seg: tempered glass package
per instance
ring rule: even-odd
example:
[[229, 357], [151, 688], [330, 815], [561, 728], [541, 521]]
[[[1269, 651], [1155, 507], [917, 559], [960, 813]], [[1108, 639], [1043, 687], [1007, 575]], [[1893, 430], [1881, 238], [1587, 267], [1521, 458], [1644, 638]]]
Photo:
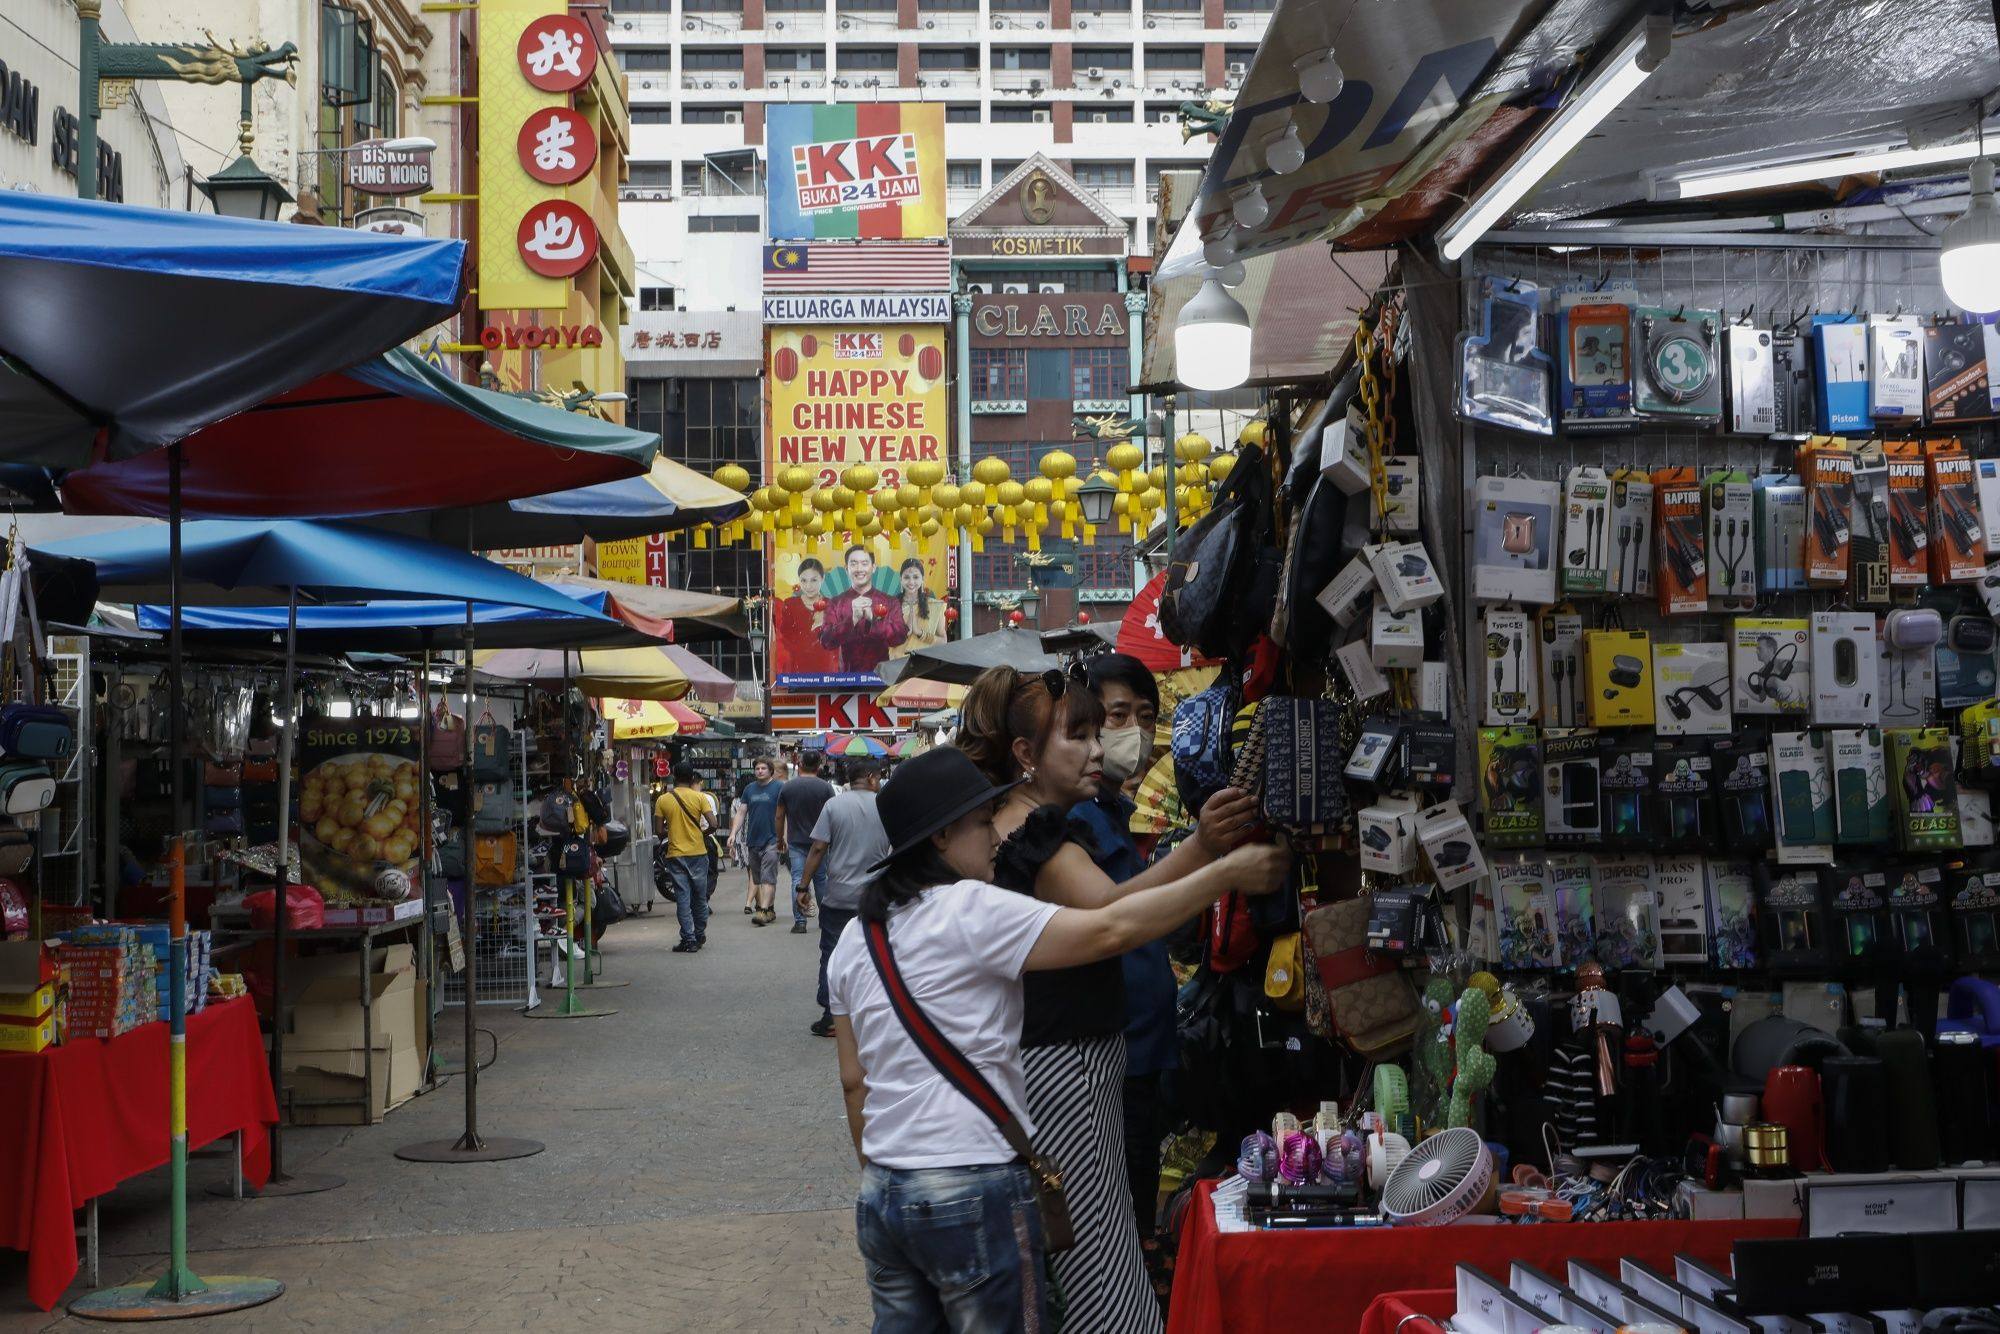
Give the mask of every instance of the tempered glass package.
[[1654, 860], [1653, 881], [1659, 904], [1660, 957], [1663, 963], [1705, 963], [1707, 959], [1707, 873], [1701, 857], [1664, 857]]
[[1905, 964], [1948, 965], [1955, 948], [1945, 909], [1943, 867], [1935, 862], [1895, 867], [1890, 872], [1886, 906], [1890, 948]]
[[1770, 757], [1765, 741], [1755, 736], [1730, 736], [1710, 741], [1711, 772], [1725, 845], [1733, 849], [1767, 849], [1773, 846], [1774, 826], [1771, 810]]
[[1886, 758], [1880, 728], [1834, 729], [1827, 734], [1831, 750], [1835, 792], [1835, 840], [1838, 844], [1868, 846], [1887, 845], [1891, 831]]
[[1596, 959], [1607, 968], [1654, 968], [1660, 964], [1655, 892], [1652, 879], [1653, 862], [1647, 857], [1598, 857], [1595, 871]]
[[1756, 863], [1759, 882], [1757, 891], [1758, 911], [1766, 966], [1774, 971], [1794, 975], [1823, 974], [1832, 962], [1830, 925], [1825, 912], [1818, 870], [1810, 867], [1780, 867], [1765, 863]]
[[1479, 732], [1479, 760], [1482, 777], [1481, 794], [1487, 840], [1493, 847], [1536, 847], [1543, 843], [1540, 740], [1535, 727], [1486, 727]]
[[1711, 958], [1715, 967], [1734, 970], [1756, 968], [1759, 958], [1754, 899], [1755, 865], [1749, 861], [1711, 860], [1708, 864]]
[[1947, 863], [1943, 886], [1951, 911], [1958, 966], [1964, 969], [1983, 972], [2000, 969], [2000, 860], [1987, 853]]
[[1556, 905], [1558, 942], [1557, 947], [1561, 957], [1568, 960], [1581, 960], [1591, 956], [1594, 943], [1595, 919], [1593, 888], [1595, 866], [1593, 857], [1585, 853], [1552, 853], [1545, 859], [1550, 889]]
[[1910, 851], [1958, 848], [1961, 844], [1956, 803], [1956, 786], [1948, 728], [1899, 728], [1886, 731], [1887, 753], [1898, 846]]
[[1603, 828], [1603, 810], [1601, 800], [1599, 734], [1592, 729], [1545, 733], [1542, 743], [1544, 768], [1544, 835], [1548, 846], [1594, 846], [1600, 842]]
[[1836, 940], [1831, 950], [1849, 976], [1866, 975], [1879, 965], [1886, 929], [1885, 912], [1888, 875], [1879, 868], [1850, 867], [1822, 867], [1821, 874], [1822, 896]]
[[1554, 968], [1562, 965], [1554, 899], [1547, 880], [1547, 869], [1542, 857], [1517, 854], [1494, 859], [1492, 869], [1496, 906], [1499, 918], [1499, 962], [1504, 969]]
[[1606, 848], [1645, 848], [1655, 840], [1653, 800], [1654, 756], [1650, 739], [1609, 733], [1599, 737], [1600, 785], [1603, 805], [1602, 842]]
[[1774, 732], [1771, 736], [1771, 773], [1776, 796], [1778, 840], [1781, 860], [1831, 861], [1834, 830], [1831, 767], [1823, 733], [1804, 731]]
[[1653, 824], [1658, 845], [1664, 848], [1697, 849], [1711, 846], [1719, 834], [1713, 798], [1711, 758], [1705, 745], [1696, 740], [1677, 744], [1661, 743], [1655, 751], [1653, 788], [1656, 813]]

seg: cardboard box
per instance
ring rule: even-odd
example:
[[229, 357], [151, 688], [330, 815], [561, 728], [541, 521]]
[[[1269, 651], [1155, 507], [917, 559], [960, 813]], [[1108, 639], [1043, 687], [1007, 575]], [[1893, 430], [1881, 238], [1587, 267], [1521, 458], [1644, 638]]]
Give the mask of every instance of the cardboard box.
[[53, 1008], [55, 1000], [55, 984], [46, 983], [30, 991], [20, 992], [0, 992], [0, 1019], [12, 1019], [26, 1021], [38, 1020]]
[[[401, 943], [378, 951], [377, 970], [367, 982], [373, 1030], [364, 1041], [358, 963], [352, 954], [316, 956], [297, 962], [302, 976], [295, 986], [291, 1029], [283, 1054], [295, 1097], [294, 1120], [300, 1124], [368, 1124], [415, 1094], [422, 1077], [424, 990], [414, 971], [414, 947]], [[365, 1111], [361, 1106], [366, 1058], [373, 1049], [373, 1102]], [[333, 1105], [304, 1105], [338, 1099]]]
[[1443, 597], [1443, 587], [1438, 577], [1435, 564], [1421, 542], [1399, 542], [1373, 549], [1371, 564], [1381, 600], [1393, 611], [1400, 613], [1422, 608]]
[[54, 1044], [56, 1035], [55, 1016], [52, 1012], [31, 1023], [0, 1022], [0, 1052], [30, 1054], [41, 1051]]

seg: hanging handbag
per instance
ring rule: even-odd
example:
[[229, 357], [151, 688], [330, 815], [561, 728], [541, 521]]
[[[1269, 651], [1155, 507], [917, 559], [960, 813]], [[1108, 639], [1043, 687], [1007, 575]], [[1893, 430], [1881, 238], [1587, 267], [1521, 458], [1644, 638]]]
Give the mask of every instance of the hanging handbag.
[[11, 825], [0, 825], [0, 876], [10, 877], [22, 875], [32, 863], [34, 852], [34, 839], [27, 831]]
[[427, 729], [427, 752], [429, 768], [434, 772], [454, 772], [462, 769], [466, 757], [467, 735], [464, 721], [454, 714], [441, 701], [436, 705]]
[[1345, 759], [1340, 746], [1340, 705], [1334, 700], [1313, 697], [1271, 696], [1262, 701], [1258, 718], [1263, 740], [1262, 810], [1268, 823], [1299, 836], [1316, 837], [1343, 826], [1351, 816], [1343, 774]]
[[1029, 1169], [1043, 1225], [1045, 1250], [1052, 1254], [1070, 1250], [1075, 1240], [1060, 1167], [1035, 1150], [1009, 1106], [969, 1059], [933, 1025], [913, 999], [894, 959], [885, 922], [863, 919], [863, 929], [869, 952], [893, 1009], [919, 1051], [954, 1089], [986, 1116]]
[[1210, 970], [1218, 974], [1230, 973], [1241, 967], [1254, 955], [1258, 941], [1251, 920], [1246, 897], [1234, 891], [1229, 891], [1209, 909], [1210, 927], [1207, 964]]
[[1414, 986], [1396, 959], [1376, 956], [1366, 948], [1370, 901], [1357, 897], [1318, 907], [1306, 915], [1304, 925], [1309, 950], [1326, 999], [1331, 1027], [1340, 1040], [1359, 1055], [1378, 1058], [1408, 1044], [1416, 1032], [1421, 1009]]
[[47, 765], [38, 761], [10, 760], [0, 763], [0, 810], [10, 817], [33, 814], [46, 809], [53, 801], [56, 785]]
[[1237, 711], [1237, 695], [1225, 671], [1223, 679], [1181, 702], [1173, 712], [1171, 749], [1176, 787], [1182, 802], [1190, 813], [1196, 813], [1211, 795], [1228, 785], [1231, 770], [1230, 727]]
[[[1213, 507], [1179, 539], [1175, 560], [1168, 567], [1159, 610], [1160, 630], [1172, 642], [1224, 660], [1236, 657], [1253, 634], [1268, 624], [1268, 615], [1259, 621], [1243, 615], [1260, 549], [1266, 546], [1273, 504], [1268, 466], [1262, 449], [1247, 443], [1216, 495]], [[1275, 597], [1275, 578], [1268, 592]]]
[[486, 711], [471, 732], [472, 757], [474, 778], [480, 781], [497, 781], [507, 779], [510, 775], [513, 755], [511, 729], [494, 721], [491, 711]]
[[47, 760], [67, 757], [74, 750], [75, 737], [73, 724], [67, 711], [56, 706], [21, 703], [10, 703], [0, 707], [0, 751], [15, 757]]

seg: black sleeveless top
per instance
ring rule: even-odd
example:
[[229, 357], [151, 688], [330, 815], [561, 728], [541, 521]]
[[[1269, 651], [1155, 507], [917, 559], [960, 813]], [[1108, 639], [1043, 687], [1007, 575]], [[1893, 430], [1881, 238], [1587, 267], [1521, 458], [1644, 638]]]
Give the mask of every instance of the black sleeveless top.
[[[1021, 1045], [1025, 1048], [1043, 1047], [1069, 1041], [1121, 1035], [1126, 1024], [1123, 972], [1120, 960], [1115, 957], [1094, 963], [1060, 970], [1031, 972], [1024, 975], [1024, 1015]], [[1036, 876], [1067, 842], [1076, 843], [1095, 859], [1095, 842], [1087, 826], [1070, 819], [1066, 808], [1053, 804], [1038, 807], [1001, 845], [996, 856], [995, 881], [1000, 887], [1034, 896]]]

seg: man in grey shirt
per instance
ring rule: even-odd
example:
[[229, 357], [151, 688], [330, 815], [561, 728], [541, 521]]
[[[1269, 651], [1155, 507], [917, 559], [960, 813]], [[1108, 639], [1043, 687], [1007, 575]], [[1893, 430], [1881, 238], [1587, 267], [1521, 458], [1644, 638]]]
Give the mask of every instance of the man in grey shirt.
[[801, 883], [809, 883], [823, 866], [825, 874], [820, 892], [819, 917], [821, 938], [817, 998], [823, 1014], [809, 1029], [815, 1036], [833, 1037], [833, 1019], [829, 1011], [826, 972], [828, 958], [858, 907], [862, 890], [871, 878], [870, 869], [891, 850], [875, 807], [884, 772], [881, 760], [866, 758], [854, 762], [848, 787], [831, 798], [820, 811], [811, 831], [811, 844], [804, 861]]

